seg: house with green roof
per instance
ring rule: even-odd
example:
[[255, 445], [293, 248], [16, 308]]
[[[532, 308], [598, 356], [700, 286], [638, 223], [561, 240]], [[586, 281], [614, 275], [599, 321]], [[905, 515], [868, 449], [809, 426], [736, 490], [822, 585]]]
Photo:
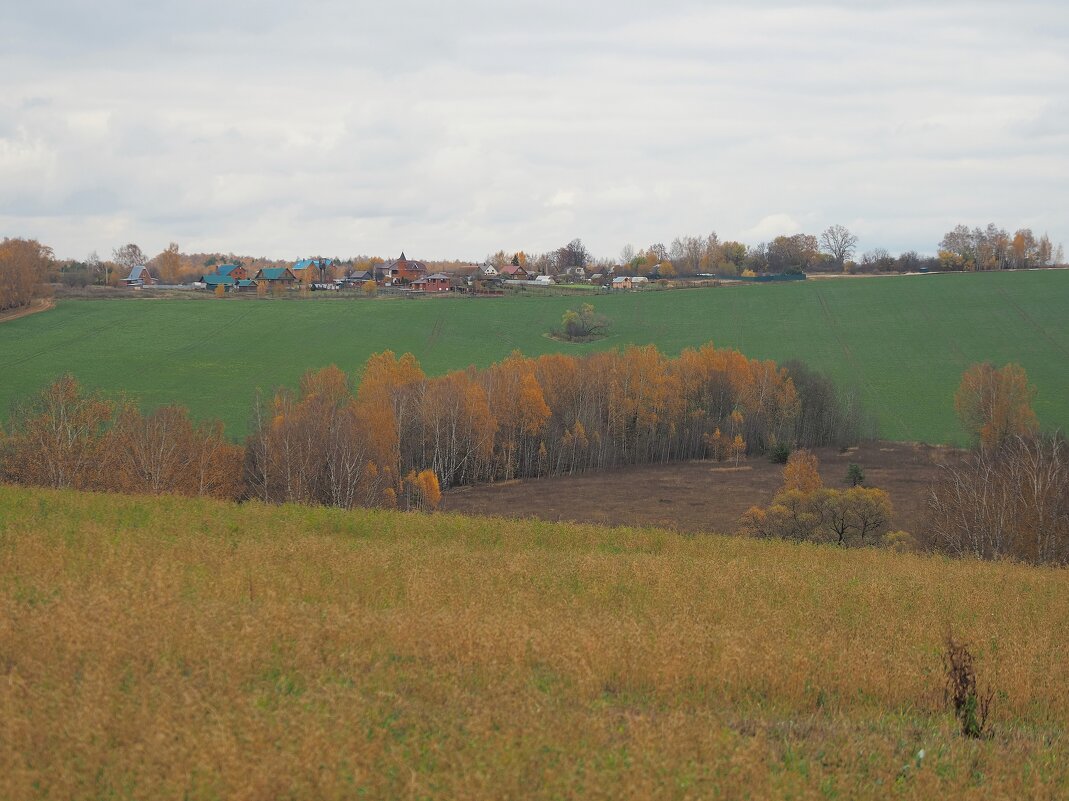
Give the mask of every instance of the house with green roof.
[[216, 287], [221, 286], [228, 290], [236, 284], [236, 280], [229, 275], [221, 275], [217, 273], [213, 273], [200, 276], [197, 282], [208, 290], [215, 290]]
[[245, 267], [239, 264], [224, 264], [217, 267], [215, 271], [217, 275], [225, 276], [229, 276], [238, 281], [244, 280], [249, 278], [248, 273]]
[[255, 275], [253, 279], [258, 283], [264, 283], [270, 288], [277, 286], [290, 287], [297, 283], [298, 279], [290, 269], [286, 267], [279, 268], [261, 268]]

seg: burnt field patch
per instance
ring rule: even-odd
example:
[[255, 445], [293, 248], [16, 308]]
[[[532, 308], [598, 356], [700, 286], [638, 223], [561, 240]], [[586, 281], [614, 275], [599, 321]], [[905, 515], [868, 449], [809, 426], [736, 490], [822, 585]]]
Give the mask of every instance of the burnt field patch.
[[[646, 466], [552, 478], [520, 480], [452, 489], [443, 494], [441, 510], [463, 514], [633, 526], [652, 526], [690, 533], [733, 533], [741, 515], [754, 505], [767, 505], [782, 483], [783, 466], [754, 456], [735, 467], [731, 462], [696, 461], [658, 466]], [[954, 456], [956, 451], [927, 445], [876, 441], [843, 451], [831, 448], [817, 449], [821, 476], [827, 487], [846, 487], [849, 464], [859, 464], [865, 476], [865, 484], [888, 491], [894, 508], [893, 528], [916, 533], [923, 524], [927, 488], [939, 473], [939, 464]]]

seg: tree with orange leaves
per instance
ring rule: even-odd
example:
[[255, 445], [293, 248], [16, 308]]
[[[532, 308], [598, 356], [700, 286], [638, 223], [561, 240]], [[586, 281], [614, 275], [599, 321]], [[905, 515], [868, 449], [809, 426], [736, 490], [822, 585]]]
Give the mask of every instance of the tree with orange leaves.
[[1018, 365], [1012, 363], [996, 369], [989, 361], [971, 366], [964, 374], [955, 396], [955, 408], [965, 430], [983, 448], [997, 447], [1011, 436], [1029, 434], [1037, 429], [1037, 421], [1032, 406], [1036, 388], [1028, 383], [1026, 372]]
[[783, 471], [784, 476], [783, 491], [795, 490], [805, 493], [815, 492], [823, 486], [818, 467], [818, 459], [811, 451], [801, 449], [791, 452]]

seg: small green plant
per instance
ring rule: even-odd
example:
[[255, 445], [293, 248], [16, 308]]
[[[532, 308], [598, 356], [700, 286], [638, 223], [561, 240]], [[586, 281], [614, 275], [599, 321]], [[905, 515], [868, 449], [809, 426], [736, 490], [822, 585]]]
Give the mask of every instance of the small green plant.
[[950, 703], [959, 722], [963, 736], [978, 739], [990, 736], [989, 718], [991, 701], [994, 694], [989, 688], [985, 694], [979, 690], [974, 664], [974, 658], [967, 645], [955, 639], [952, 632], [948, 632], [945, 644], [945, 651], [943, 659], [947, 682], [945, 690], [945, 698]]
[[865, 480], [865, 476], [863, 471], [859, 465], [855, 463], [850, 463], [848, 469], [846, 477], [846, 482], [852, 487], [857, 487], [863, 485]]
[[773, 446], [769, 453], [769, 458], [772, 463], [777, 464], [786, 464], [791, 454], [792, 450], [789, 444], [785, 442], [779, 442]]

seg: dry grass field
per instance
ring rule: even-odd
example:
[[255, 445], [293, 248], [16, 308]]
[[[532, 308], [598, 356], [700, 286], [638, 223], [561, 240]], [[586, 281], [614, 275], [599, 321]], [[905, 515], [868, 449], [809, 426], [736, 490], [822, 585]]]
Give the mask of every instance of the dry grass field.
[[[0, 799], [695, 798], [1063, 798], [1069, 795], [1069, 571], [638, 529], [472, 518], [99, 495], [0, 487]], [[963, 739], [943, 702], [942, 642], [948, 626], [973, 644], [980, 682], [994, 690], [993, 737]]]

